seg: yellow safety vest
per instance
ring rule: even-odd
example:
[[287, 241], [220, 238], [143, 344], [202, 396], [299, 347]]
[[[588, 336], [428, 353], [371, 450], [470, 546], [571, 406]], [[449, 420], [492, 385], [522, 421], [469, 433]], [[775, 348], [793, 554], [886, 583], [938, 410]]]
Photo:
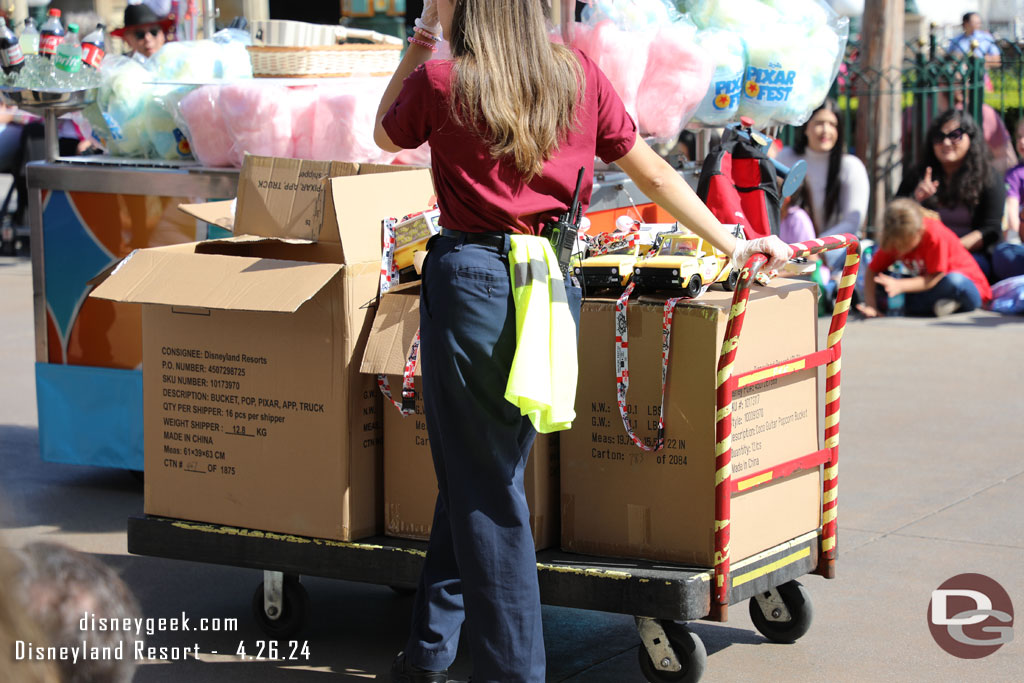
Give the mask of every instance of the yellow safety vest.
[[538, 236], [516, 235], [510, 237], [509, 260], [516, 314], [517, 345], [504, 398], [520, 408], [522, 415], [527, 415], [539, 434], [569, 429], [575, 416], [574, 406], [578, 371], [575, 327], [567, 302], [564, 283], [555, 255], [548, 240]]

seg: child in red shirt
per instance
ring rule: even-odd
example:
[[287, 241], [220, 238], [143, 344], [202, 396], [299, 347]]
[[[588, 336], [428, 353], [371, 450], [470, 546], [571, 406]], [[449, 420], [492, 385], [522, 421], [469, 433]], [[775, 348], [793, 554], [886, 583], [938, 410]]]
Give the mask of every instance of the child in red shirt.
[[[975, 260], [963, 246], [957, 236], [939, 220], [937, 214], [926, 210], [911, 199], [896, 199], [886, 209], [879, 248], [869, 266], [870, 275], [878, 287], [866, 286], [864, 293], [865, 302], [858, 305], [858, 310], [868, 318], [879, 316], [877, 288], [883, 290], [888, 297], [905, 294], [905, 312], [909, 315], [930, 315], [941, 316], [958, 311], [971, 311], [991, 300], [992, 294], [988, 282]], [[910, 270], [910, 277], [898, 278], [884, 273], [898, 259]]]

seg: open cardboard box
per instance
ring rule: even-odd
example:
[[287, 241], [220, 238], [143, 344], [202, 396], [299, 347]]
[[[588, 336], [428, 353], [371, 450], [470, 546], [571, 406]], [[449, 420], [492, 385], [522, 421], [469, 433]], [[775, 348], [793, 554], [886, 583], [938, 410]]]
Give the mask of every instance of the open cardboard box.
[[[417, 366], [415, 387], [417, 394], [414, 414], [405, 417], [386, 399], [383, 403], [384, 495], [385, 535], [403, 538], [429, 539], [437, 493], [436, 479], [423, 409], [419, 366]], [[402, 377], [412, 339], [419, 327], [419, 283], [410, 283], [392, 289], [380, 299], [361, 367], [369, 378], [384, 373], [388, 378], [393, 397], [401, 402]], [[558, 500], [558, 433], [537, 436], [523, 476], [535, 545], [538, 550], [557, 545], [559, 537]]]
[[381, 219], [426, 208], [434, 190], [427, 170], [383, 174], [381, 167], [248, 156], [240, 174], [237, 213], [232, 217], [230, 201], [181, 206], [189, 214], [235, 231], [233, 238], [133, 251], [91, 295], [101, 298], [143, 304], [143, 385], [145, 448], [145, 513], [306, 536], [348, 540], [378, 533], [382, 524], [380, 399], [372, 378], [358, 372], [379, 285]]
[[[696, 300], [681, 302], [674, 314], [665, 400], [665, 445], [661, 451], [647, 452], [634, 445], [624, 429], [617, 402], [614, 343], [616, 332], [614, 300], [587, 300], [582, 306], [578, 356], [580, 369], [574, 425], [560, 438], [562, 549], [573, 552], [666, 561], [707, 567], [714, 566], [717, 365], [733, 295], [713, 288]], [[817, 370], [751, 385], [732, 395], [732, 473], [735, 478], [751, 474], [818, 450]], [[752, 288], [733, 370], [736, 374], [817, 351], [817, 287], [812, 283], [777, 278], [766, 287]], [[734, 562], [818, 528], [820, 518], [821, 483], [818, 469], [799, 473], [732, 495], [730, 554]], [[656, 439], [661, 403], [663, 302], [641, 299], [628, 305], [629, 385], [627, 411], [635, 433], [649, 444]]]

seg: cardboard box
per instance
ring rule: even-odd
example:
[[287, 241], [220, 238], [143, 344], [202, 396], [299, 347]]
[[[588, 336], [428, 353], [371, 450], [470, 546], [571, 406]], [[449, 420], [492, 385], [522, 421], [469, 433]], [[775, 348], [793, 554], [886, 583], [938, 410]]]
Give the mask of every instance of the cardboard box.
[[380, 393], [358, 367], [367, 340], [379, 279], [381, 218], [424, 208], [433, 191], [429, 171], [365, 175], [359, 165], [248, 157], [240, 175], [237, 215], [231, 218], [228, 202], [182, 207], [194, 216], [236, 228], [234, 238], [135, 251], [92, 294], [101, 298], [143, 304], [143, 384], [145, 448], [145, 512], [149, 514], [345, 541], [380, 532], [382, 524]]
[[[423, 540], [429, 538], [437, 493], [436, 482], [420, 391], [420, 382], [416, 380], [417, 399], [414, 414], [404, 417], [386, 398], [383, 403], [384, 490], [385, 534], [391, 536]], [[414, 285], [396, 288], [381, 298], [362, 365], [362, 372], [387, 375], [393, 396], [400, 401], [402, 376], [410, 344], [419, 324], [419, 289]], [[538, 550], [557, 545], [559, 536], [558, 483], [559, 477], [558, 434], [538, 435], [531, 452], [523, 475], [535, 545]]]
[[[697, 301], [682, 303], [675, 311], [665, 401], [665, 449], [648, 453], [632, 444], [623, 426], [616, 402], [614, 301], [589, 301], [583, 303], [579, 351], [580, 369], [574, 428], [561, 435], [562, 549], [589, 554], [669, 561], [700, 566], [714, 566], [714, 519], [716, 384], [717, 364], [733, 295], [711, 289]], [[732, 476], [742, 476], [818, 450], [817, 371], [808, 371], [740, 390], [733, 396]], [[817, 350], [816, 288], [810, 283], [777, 279], [769, 287], [753, 287], [733, 369], [736, 374]], [[818, 527], [820, 512], [819, 472], [810, 470], [732, 496], [730, 558], [740, 560]], [[644, 303], [643, 299], [628, 306], [629, 377], [628, 410], [637, 436], [656, 439], [660, 406], [663, 302]]]

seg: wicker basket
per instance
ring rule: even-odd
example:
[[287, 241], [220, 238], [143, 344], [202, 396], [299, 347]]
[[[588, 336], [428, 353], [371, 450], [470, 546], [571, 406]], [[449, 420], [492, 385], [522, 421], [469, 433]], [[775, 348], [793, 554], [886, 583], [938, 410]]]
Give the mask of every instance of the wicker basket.
[[292, 78], [297, 77], [321, 78], [350, 76], [355, 74], [380, 76], [393, 74], [400, 60], [403, 41], [397, 37], [384, 35], [374, 31], [338, 27], [338, 37], [343, 40], [348, 37], [369, 40], [373, 43], [345, 43], [337, 45], [277, 46], [247, 46], [252, 64], [254, 77]]

